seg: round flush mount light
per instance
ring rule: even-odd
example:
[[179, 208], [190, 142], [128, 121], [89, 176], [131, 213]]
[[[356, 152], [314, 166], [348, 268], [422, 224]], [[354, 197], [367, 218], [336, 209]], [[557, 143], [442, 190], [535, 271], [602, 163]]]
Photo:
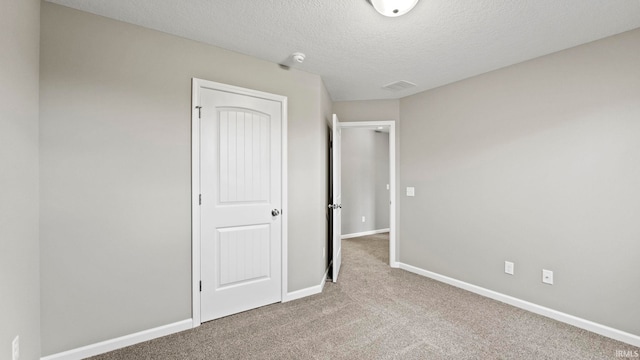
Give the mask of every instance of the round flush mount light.
[[395, 17], [400, 16], [405, 14], [414, 8], [418, 1], [419, 0], [367, 0], [375, 9], [377, 11], [381, 14], [388, 17]]

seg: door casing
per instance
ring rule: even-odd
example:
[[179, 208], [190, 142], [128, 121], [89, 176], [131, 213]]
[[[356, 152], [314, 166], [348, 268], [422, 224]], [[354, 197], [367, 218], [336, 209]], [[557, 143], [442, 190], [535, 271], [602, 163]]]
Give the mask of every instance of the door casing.
[[280, 102], [282, 107], [281, 162], [282, 166], [281, 171], [281, 211], [281, 235], [281, 298], [283, 302], [287, 299], [288, 287], [288, 238], [287, 231], [288, 227], [287, 162], [287, 124], [288, 114], [287, 97], [283, 96], [201, 79], [192, 78], [192, 121], [191, 125], [192, 163], [192, 297], [192, 314], [193, 328], [201, 325], [201, 303], [200, 299], [201, 263], [200, 198], [201, 191], [200, 186], [200, 89], [204, 88], [217, 90], [244, 95], [258, 97]]
[[332, 195], [333, 209], [332, 248], [332, 253], [331, 278], [333, 283], [337, 282], [342, 261], [342, 248], [341, 243], [342, 239], [341, 226], [341, 216], [342, 200], [341, 191], [342, 187], [341, 182], [341, 160], [342, 156], [341, 151], [341, 123], [335, 113], [332, 117], [332, 148], [331, 152], [332, 174]]

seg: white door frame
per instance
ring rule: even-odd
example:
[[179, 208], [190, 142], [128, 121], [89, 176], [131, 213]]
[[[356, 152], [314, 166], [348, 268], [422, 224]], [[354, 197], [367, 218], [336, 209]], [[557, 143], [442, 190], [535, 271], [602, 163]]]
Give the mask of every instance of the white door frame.
[[282, 177], [281, 192], [282, 196], [281, 229], [282, 239], [281, 248], [282, 254], [281, 301], [286, 300], [288, 279], [288, 227], [287, 158], [287, 97], [283, 96], [200, 79], [192, 78], [192, 120], [191, 124], [192, 162], [192, 265], [192, 327], [201, 326], [201, 305], [200, 292], [201, 268], [200, 195], [200, 114], [199, 108], [200, 104], [200, 88], [207, 88], [276, 101], [282, 103], [282, 152]]
[[332, 267], [331, 271], [333, 283], [337, 282], [342, 260], [341, 246], [342, 242], [341, 221], [342, 216], [341, 212], [342, 204], [341, 163], [342, 153], [341, 155], [342, 148], [341, 144], [342, 134], [341, 130], [342, 124], [339, 120], [337, 114], [332, 114], [332, 146], [331, 144], [332, 183], [333, 220], [332, 237]]
[[389, 266], [395, 268], [399, 268], [399, 263], [396, 252], [397, 229], [396, 222], [397, 197], [396, 190], [396, 137], [395, 120], [391, 120], [387, 121], [373, 121], [351, 122], [340, 122], [341, 128], [373, 128], [382, 126], [384, 127], [389, 126], [389, 138], [390, 180], [390, 219], [389, 254]]

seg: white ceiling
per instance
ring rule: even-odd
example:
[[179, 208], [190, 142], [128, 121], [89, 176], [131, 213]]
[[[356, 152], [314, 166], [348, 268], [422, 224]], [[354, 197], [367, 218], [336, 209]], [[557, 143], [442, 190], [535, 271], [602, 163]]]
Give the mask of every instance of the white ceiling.
[[[364, 0], [49, 0], [59, 4], [203, 42], [277, 63], [283, 63], [291, 53], [298, 51], [306, 54], [306, 61], [293, 67], [321, 75], [334, 101], [399, 98], [540, 56], [640, 27], [640, 0], [421, 0], [412, 12], [397, 18], [388, 18], [380, 15]], [[399, 79], [416, 83], [417, 87], [394, 92], [380, 88]]]

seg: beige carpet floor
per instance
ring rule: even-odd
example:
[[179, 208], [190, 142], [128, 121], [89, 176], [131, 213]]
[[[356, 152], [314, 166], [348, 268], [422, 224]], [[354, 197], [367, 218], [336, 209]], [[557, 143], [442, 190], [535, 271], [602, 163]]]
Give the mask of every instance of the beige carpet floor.
[[94, 357], [95, 360], [144, 359], [618, 359], [616, 351], [640, 351], [636, 348], [457, 288], [388, 266], [388, 236], [383, 234], [343, 240], [343, 263], [338, 284], [327, 283], [323, 293], [283, 304], [275, 304], [206, 323], [197, 328]]

